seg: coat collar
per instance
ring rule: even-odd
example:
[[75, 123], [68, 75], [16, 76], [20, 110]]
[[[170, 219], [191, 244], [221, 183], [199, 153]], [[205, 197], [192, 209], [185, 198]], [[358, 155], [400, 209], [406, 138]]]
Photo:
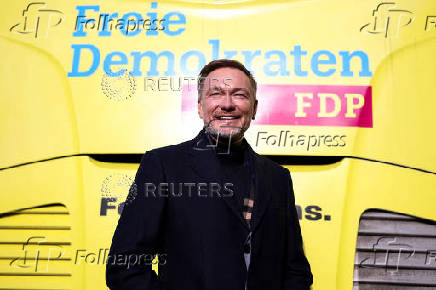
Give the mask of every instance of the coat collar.
[[[186, 150], [188, 153], [188, 161], [191, 167], [197, 175], [211, 182], [219, 182], [221, 185], [223, 181], [222, 175], [218, 168], [214, 166], [210, 166], [207, 161], [216, 154], [224, 154], [227, 152], [216, 152], [213, 144], [208, 144], [206, 134], [203, 128], [196, 137], [189, 142], [185, 143], [190, 147]], [[259, 225], [265, 212], [269, 205], [271, 197], [271, 172], [268, 172], [265, 158], [255, 153], [248, 143], [248, 152], [254, 161], [255, 175], [255, 199], [252, 217], [252, 227], [251, 231], [254, 232]], [[250, 230], [241, 212], [237, 203], [237, 199], [222, 197], [222, 198], [229, 207], [235, 216], [246, 229]]]

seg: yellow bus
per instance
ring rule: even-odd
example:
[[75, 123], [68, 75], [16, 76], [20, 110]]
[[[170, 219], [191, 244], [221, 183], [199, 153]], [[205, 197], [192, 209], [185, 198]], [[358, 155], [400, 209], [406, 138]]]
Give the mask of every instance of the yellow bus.
[[347, 0], [239, 1], [186, 0], [172, 1], [68, 0], [35, 2], [19, 0], [2, 3], [0, 22], [0, 113], [0, 189], [0, 289], [105, 289], [105, 266], [113, 232], [142, 156], [147, 150], [193, 138], [203, 125], [196, 114], [195, 79], [200, 68], [212, 59], [227, 58], [237, 59], [253, 72], [258, 84], [259, 115], [245, 136], [255, 151], [278, 162], [291, 171], [306, 254], [310, 262], [314, 278], [312, 289], [436, 289], [436, 176], [435, 131], [436, 3], [432, 0], [401, 0], [389, 2]]

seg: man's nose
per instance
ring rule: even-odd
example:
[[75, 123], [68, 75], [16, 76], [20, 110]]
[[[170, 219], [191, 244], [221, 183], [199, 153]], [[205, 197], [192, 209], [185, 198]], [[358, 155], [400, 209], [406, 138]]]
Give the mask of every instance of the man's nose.
[[231, 94], [229, 92], [225, 92], [222, 97], [221, 100], [220, 104], [220, 108], [223, 110], [234, 110], [235, 107], [233, 101]]

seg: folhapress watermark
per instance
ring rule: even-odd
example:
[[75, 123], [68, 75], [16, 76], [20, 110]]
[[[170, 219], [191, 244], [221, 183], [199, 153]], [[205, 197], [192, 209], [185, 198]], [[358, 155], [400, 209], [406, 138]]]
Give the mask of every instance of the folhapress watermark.
[[78, 30], [85, 31], [95, 30], [99, 32], [106, 32], [116, 30], [122, 31], [123, 34], [127, 36], [135, 33], [143, 30], [148, 31], [165, 30], [165, 19], [159, 19], [143, 18], [136, 13], [127, 14], [120, 18], [117, 18], [118, 13], [114, 13], [110, 14], [106, 13], [102, 13], [97, 16], [97, 18], [88, 18], [83, 15], [78, 15], [76, 18], [75, 30], [77, 33]]
[[417, 267], [422, 266], [436, 266], [436, 249], [420, 249], [416, 246], [412, 245], [401, 240], [401, 237], [380, 237], [372, 246], [372, 251], [361, 253], [362, 256], [358, 262], [358, 268], [374, 268], [383, 269], [391, 275], [397, 274], [401, 268], [405, 266], [416, 265]]
[[21, 255], [10, 258], [9, 266], [13, 268], [22, 270], [25, 269], [37, 273], [44, 273], [51, 272], [54, 267], [58, 267], [60, 263], [71, 263], [78, 266], [81, 265], [92, 266], [105, 265], [109, 264], [130, 268], [136, 266], [151, 266], [156, 264], [164, 266], [167, 262], [167, 254], [159, 253], [110, 253], [109, 248], [87, 249], [82, 248], [80, 249], [71, 250], [69, 243], [60, 244], [55, 242], [51, 242], [46, 236], [30, 236], [19, 246], [22, 251]]
[[383, 34], [385, 38], [392, 37], [398, 37], [400, 28], [409, 25], [414, 19], [413, 12], [403, 9], [393, 9], [397, 6], [395, 2], [383, 2], [378, 4], [376, 8], [372, 13], [373, 19], [371, 22], [364, 25], [360, 28], [360, 32], [366, 32], [372, 34]]
[[49, 30], [61, 24], [63, 20], [63, 14], [60, 10], [52, 9], [48, 9], [46, 2], [30, 2], [27, 6], [22, 12], [22, 20], [18, 23], [9, 28], [11, 32], [27, 35], [31, 35], [35, 38], [47, 38], [48, 36]]
[[167, 261], [167, 254], [135, 253], [128, 253], [130, 254], [120, 253], [110, 254], [109, 248], [101, 248], [93, 250], [85, 249], [77, 249], [75, 252], [74, 264], [77, 265], [85, 264], [88, 265], [107, 265], [107, 264], [120, 266], [124, 266], [128, 269], [135, 266], [149, 266], [157, 264], [161, 265], [165, 265]]
[[9, 265], [14, 268], [21, 269], [28, 269], [34, 272], [49, 272], [49, 264], [54, 261], [67, 260], [64, 255], [65, 254], [65, 250], [61, 244], [57, 244], [49, 241], [45, 236], [31, 236], [25, 241], [20, 246], [22, 253], [20, 256], [14, 257], [10, 260]]

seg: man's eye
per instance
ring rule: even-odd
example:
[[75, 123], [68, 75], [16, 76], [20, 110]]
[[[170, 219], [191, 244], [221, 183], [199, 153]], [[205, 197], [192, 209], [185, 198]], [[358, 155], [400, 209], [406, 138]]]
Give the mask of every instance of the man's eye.
[[209, 94], [211, 95], [209, 96], [216, 96], [220, 94], [217, 92], [213, 92]]
[[246, 94], [242, 93], [237, 93], [234, 95], [242, 98], [246, 98], [248, 96]]

